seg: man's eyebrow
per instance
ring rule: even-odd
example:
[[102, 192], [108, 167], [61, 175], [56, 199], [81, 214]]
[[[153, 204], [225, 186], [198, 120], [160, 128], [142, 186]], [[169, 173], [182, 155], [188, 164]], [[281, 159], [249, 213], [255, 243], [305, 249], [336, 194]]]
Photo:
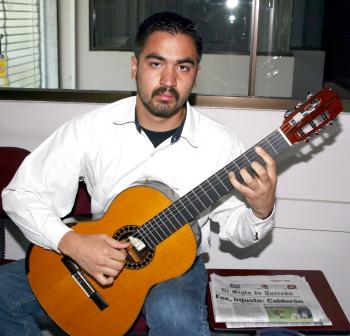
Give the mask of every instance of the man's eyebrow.
[[185, 63], [189, 63], [193, 65], [195, 65], [195, 61], [190, 57], [186, 57], [188, 58], [180, 59], [176, 62], [179, 64]]
[[165, 59], [164, 57], [160, 56], [161, 55], [154, 53], [152, 53], [145, 56], [146, 59], [156, 59], [164, 61]]
[[[162, 61], [166, 61], [166, 58], [158, 54], [154, 53], [151, 53], [145, 56], [146, 59], [156, 59]], [[195, 61], [190, 57], [185, 57], [187, 58], [180, 59], [175, 62], [178, 64], [189, 63], [195, 65]]]

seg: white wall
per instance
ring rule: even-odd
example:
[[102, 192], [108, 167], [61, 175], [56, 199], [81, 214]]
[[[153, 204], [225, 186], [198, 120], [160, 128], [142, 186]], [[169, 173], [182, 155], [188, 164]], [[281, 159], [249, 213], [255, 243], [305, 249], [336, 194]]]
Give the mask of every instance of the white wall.
[[[347, 151], [350, 140], [350, 113], [342, 113], [336, 126], [327, 129], [309, 145], [302, 146], [296, 145], [281, 156], [278, 166], [279, 174], [279, 181], [277, 193], [276, 227], [268, 238], [253, 247], [245, 249], [238, 249], [224, 242], [219, 242], [215, 227], [213, 227], [212, 244], [207, 266], [219, 268], [320, 269], [324, 272], [347, 316], [350, 320], [350, 298], [348, 294], [348, 285], [350, 281], [350, 229], [348, 223], [348, 218], [350, 211], [350, 180], [348, 172], [349, 158]], [[55, 129], [67, 119], [93, 109], [98, 104], [6, 101], [0, 101], [0, 146], [18, 146], [32, 150], [40, 143]], [[234, 129], [247, 147], [256, 143], [281, 124], [283, 119], [283, 111], [231, 109], [201, 108], [203, 113], [226, 124]], [[9, 227], [7, 253], [8, 258], [22, 258], [25, 252], [16, 241], [18, 234], [13, 227]]]
[[76, 44], [76, 21], [75, 4], [75, 0], [66, 0], [64, 1], [58, 1], [58, 7], [59, 13], [58, 17], [59, 23], [58, 22], [59, 32], [59, 60], [60, 82], [58, 87], [62, 89], [76, 89], [76, 52], [75, 48]]

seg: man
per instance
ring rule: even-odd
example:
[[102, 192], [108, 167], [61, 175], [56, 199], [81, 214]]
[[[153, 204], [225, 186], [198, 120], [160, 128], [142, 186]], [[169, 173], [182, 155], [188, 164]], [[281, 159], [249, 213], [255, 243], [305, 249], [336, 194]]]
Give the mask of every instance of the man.
[[[135, 55], [131, 61], [131, 73], [137, 84], [137, 96], [119, 101], [72, 120], [61, 127], [26, 159], [13, 180], [3, 193], [3, 205], [8, 214], [30, 240], [34, 243], [69, 256], [102, 285], [111, 285], [118, 274], [124, 268], [128, 245], [104, 234], [88, 235], [80, 234], [64, 225], [60, 218], [69, 213], [74, 202], [79, 178], [83, 179], [91, 196], [92, 213], [105, 212], [115, 196], [136, 181], [157, 180], [166, 184], [182, 196], [225, 165], [242, 152], [242, 146], [231, 131], [196, 112], [187, 101], [200, 69], [199, 63], [202, 55], [202, 41], [198, 27], [189, 20], [174, 13], [159, 13], [147, 19], [140, 25], [136, 39]], [[257, 152], [265, 162], [265, 167], [255, 162], [251, 163], [255, 173], [252, 177], [245, 168], [240, 173], [245, 183], [239, 183], [234, 174], [229, 172], [229, 179], [235, 189], [244, 196], [251, 209], [233, 195], [224, 202], [201, 215], [198, 221], [202, 235], [198, 254], [208, 251], [209, 241], [209, 219], [220, 223], [220, 237], [242, 247], [248, 246], [263, 237], [271, 228], [275, 196], [276, 176], [274, 161], [264, 150], [257, 148]], [[143, 309], [151, 335], [210, 335], [205, 306], [206, 272], [200, 255], [189, 271], [182, 276], [159, 284], [150, 290]], [[39, 329], [35, 321], [45, 316], [31, 292], [26, 280], [23, 262], [15, 262], [0, 268], [0, 324], [4, 335], [23, 335], [30, 330], [32, 335], [39, 335]]]

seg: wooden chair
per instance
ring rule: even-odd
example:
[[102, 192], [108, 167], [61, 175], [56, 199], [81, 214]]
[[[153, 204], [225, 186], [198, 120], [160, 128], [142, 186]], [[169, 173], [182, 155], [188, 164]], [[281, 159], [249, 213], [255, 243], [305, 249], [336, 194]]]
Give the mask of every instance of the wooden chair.
[[[9, 183], [12, 179], [18, 168], [24, 159], [30, 152], [26, 149], [15, 147], [0, 147], [0, 195], [2, 191]], [[0, 260], [1, 259], [5, 258], [5, 229], [4, 218], [6, 218], [6, 214], [3, 209], [2, 204], [2, 200], [0, 196]]]

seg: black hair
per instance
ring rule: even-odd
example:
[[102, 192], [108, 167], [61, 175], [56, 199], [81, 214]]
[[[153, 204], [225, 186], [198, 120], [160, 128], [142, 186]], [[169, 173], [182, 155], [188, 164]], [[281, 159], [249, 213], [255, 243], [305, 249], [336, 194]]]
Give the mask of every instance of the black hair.
[[173, 35], [180, 33], [190, 36], [195, 44], [198, 58], [198, 62], [201, 60], [203, 48], [202, 36], [198, 26], [194, 22], [187, 18], [183, 16], [173, 12], [161, 12], [152, 15], [146, 19], [139, 25], [135, 40], [134, 54], [138, 59], [150, 35], [154, 32], [158, 31], [167, 32]]

